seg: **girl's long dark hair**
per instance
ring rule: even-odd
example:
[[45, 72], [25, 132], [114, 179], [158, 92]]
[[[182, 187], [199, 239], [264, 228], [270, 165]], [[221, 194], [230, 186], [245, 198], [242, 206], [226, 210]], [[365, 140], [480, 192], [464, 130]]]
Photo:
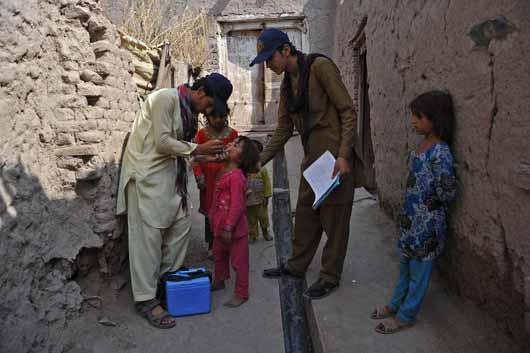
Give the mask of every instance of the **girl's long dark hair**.
[[252, 140], [247, 137], [243, 136], [239, 136], [236, 141], [239, 143], [243, 143], [242, 150], [239, 167], [243, 172], [246, 177], [249, 173], [254, 173], [258, 172], [257, 167], [259, 160], [259, 154], [258, 150]]
[[444, 91], [433, 90], [422, 94], [417, 97], [410, 103], [409, 107], [412, 113], [418, 117], [424, 116], [433, 123], [433, 130], [441, 139], [449, 144], [451, 144], [453, 140], [454, 120], [454, 109], [452, 97], [448, 92]]

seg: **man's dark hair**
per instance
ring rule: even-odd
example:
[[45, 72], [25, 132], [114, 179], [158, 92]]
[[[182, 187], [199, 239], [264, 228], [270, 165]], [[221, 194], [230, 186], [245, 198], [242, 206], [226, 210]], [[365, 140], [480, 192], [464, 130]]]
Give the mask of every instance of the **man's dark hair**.
[[410, 103], [409, 107], [411, 112], [418, 117], [425, 117], [433, 123], [433, 130], [440, 138], [442, 140], [450, 144], [453, 140], [454, 118], [454, 109], [452, 97], [448, 92], [442, 91], [434, 90], [422, 94], [417, 97]]
[[259, 153], [261, 153], [262, 152], [264, 148], [262, 143], [260, 141], [253, 139], [252, 138], [252, 143], [254, 143]]
[[207, 96], [212, 97], [213, 97], [212, 91], [210, 87], [206, 78], [207, 77], [203, 77], [195, 81], [191, 87], [192, 88], [190, 89], [195, 91], [201, 89], [199, 88], [203, 88], [203, 90]]
[[286, 45], [290, 48], [291, 52], [291, 55], [296, 55], [299, 53], [301, 53], [293, 44], [289, 42], [286, 42], [284, 43], [275, 50], [281, 53], [285, 45]]
[[258, 150], [252, 140], [244, 136], [240, 136], [233, 142], [238, 143], [243, 143], [241, 158], [239, 167], [243, 172], [246, 177], [250, 173], [256, 173], [259, 171], [257, 167], [259, 160], [259, 154]]

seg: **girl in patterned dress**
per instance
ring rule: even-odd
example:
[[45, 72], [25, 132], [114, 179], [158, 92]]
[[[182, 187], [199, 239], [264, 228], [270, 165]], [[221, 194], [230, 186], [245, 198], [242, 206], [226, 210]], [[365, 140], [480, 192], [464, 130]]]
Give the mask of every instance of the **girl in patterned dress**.
[[239, 306], [248, 300], [249, 270], [248, 224], [246, 214], [246, 204], [247, 174], [258, 171], [259, 154], [254, 144], [247, 137], [238, 137], [234, 142], [229, 144], [226, 151], [228, 156], [224, 167], [219, 174], [209, 215], [210, 222], [214, 237], [213, 247], [214, 263], [214, 280], [212, 286], [212, 291], [225, 288], [224, 281], [230, 277], [230, 262], [236, 274], [235, 292], [232, 298], [225, 305], [231, 307]]
[[[208, 244], [208, 257], [212, 257], [212, 252], [213, 236], [211, 232], [209, 220], [207, 216], [212, 203], [216, 179], [219, 172], [223, 167], [223, 163], [217, 162], [201, 162], [194, 165], [193, 169], [197, 185], [200, 191], [200, 205], [199, 212], [205, 216], [205, 240]], [[195, 138], [195, 143], [202, 144], [211, 140], [222, 140], [225, 146], [237, 138], [238, 132], [234, 129], [228, 126], [227, 116], [218, 116], [213, 113], [207, 116], [207, 125], [198, 131]]]
[[447, 211], [449, 203], [455, 196], [456, 188], [452, 154], [449, 145], [451, 143], [454, 120], [454, 110], [451, 96], [447, 92], [437, 91], [430, 91], [419, 96], [411, 102], [412, 124], [416, 132], [424, 137], [416, 151], [412, 151], [408, 160], [408, 175], [404, 202], [400, 220], [400, 234], [398, 246], [400, 250], [400, 274], [391, 299], [387, 305], [374, 310], [371, 316], [374, 319], [387, 319], [377, 325], [375, 329], [378, 333], [388, 334], [413, 325], [428, 288], [433, 268], [433, 261], [443, 252], [447, 230]]

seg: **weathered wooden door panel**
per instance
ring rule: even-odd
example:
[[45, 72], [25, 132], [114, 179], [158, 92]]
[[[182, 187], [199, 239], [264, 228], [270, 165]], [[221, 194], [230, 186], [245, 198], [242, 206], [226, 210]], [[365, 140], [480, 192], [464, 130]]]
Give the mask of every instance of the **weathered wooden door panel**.
[[264, 125], [263, 104], [263, 65], [248, 66], [255, 56], [256, 50], [256, 44], [260, 31], [254, 30], [248, 31], [243, 31], [231, 32], [227, 37], [227, 76], [235, 86], [231, 97], [229, 101], [229, 106], [231, 110], [231, 123], [238, 129], [243, 131], [252, 129], [252, 125]]
[[[225, 73], [234, 85], [234, 90], [228, 102], [231, 110], [230, 122], [233, 127], [242, 132], [255, 131], [273, 131], [276, 125], [281, 82], [283, 75], [277, 75], [265, 68], [265, 64], [260, 64], [249, 68], [249, 64], [256, 55], [256, 45], [261, 29], [246, 29], [242, 30], [231, 30], [226, 37], [226, 58]], [[302, 47], [302, 35], [299, 29], [284, 29], [297, 49]]]

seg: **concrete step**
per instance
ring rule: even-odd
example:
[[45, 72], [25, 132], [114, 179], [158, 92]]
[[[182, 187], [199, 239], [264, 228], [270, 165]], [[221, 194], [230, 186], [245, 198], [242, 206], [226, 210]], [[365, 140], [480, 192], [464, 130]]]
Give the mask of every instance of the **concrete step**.
[[[386, 304], [391, 296], [394, 285], [398, 278], [399, 258], [397, 247], [398, 230], [394, 222], [385, 215], [379, 207], [378, 202], [362, 189], [357, 189], [350, 227], [350, 238], [341, 285], [335, 293], [321, 300], [313, 301], [309, 304], [314, 316], [313, 330], [317, 343], [317, 353], [491, 353], [523, 353], [523, 348], [516, 345], [497, 324], [494, 320], [472, 303], [447, 291], [445, 282], [435, 272], [427, 295], [415, 326], [391, 335], [383, 335], [376, 333], [374, 329], [378, 322], [370, 319], [370, 314], [375, 307]], [[318, 278], [322, 248], [325, 240], [325, 236], [308, 272], [307, 279], [309, 285]]]

